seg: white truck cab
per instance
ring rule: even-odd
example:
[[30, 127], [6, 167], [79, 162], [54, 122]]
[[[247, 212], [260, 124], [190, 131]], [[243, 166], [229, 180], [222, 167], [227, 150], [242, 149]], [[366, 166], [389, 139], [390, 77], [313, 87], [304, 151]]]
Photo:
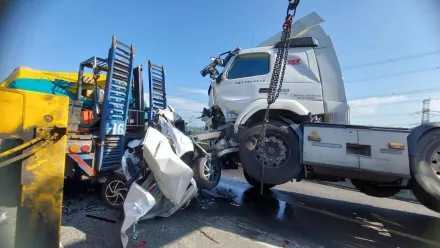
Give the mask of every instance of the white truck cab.
[[[270, 108], [274, 110], [282, 110], [300, 116], [307, 116], [310, 112], [325, 122], [344, 124], [349, 124], [349, 108], [346, 97], [345, 90], [339, 63], [332, 41], [320, 25], [323, 21], [319, 15], [314, 12], [292, 24], [292, 32], [289, 51], [282, 89], [279, 98]], [[258, 112], [264, 110], [267, 105], [267, 94], [275, 61], [280, 33], [258, 45], [258, 47], [240, 50], [236, 48], [236, 53], [223, 61], [224, 69], [216, 78], [211, 80], [209, 91], [209, 107], [218, 106], [223, 114], [225, 123], [233, 122], [236, 133], [239, 126], [244, 124]], [[204, 117], [208, 130], [215, 129], [216, 125], [212, 126], [214, 120]]]
[[[292, 24], [287, 61], [282, 88], [279, 97], [270, 107], [270, 125], [269, 130], [274, 134], [268, 138], [274, 146], [273, 154], [260, 157], [267, 157], [268, 161], [258, 161], [252, 158], [254, 152], [248, 153], [249, 148], [241, 139], [253, 132], [258, 133], [261, 128], [267, 105], [268, 92], [278, 50], [282, 45], [280, 41], [281, 32], [268, 39], [255, 48], [243, 49], [238, 48], [211, 58], [212, 63], [201, 71], [202, 76], [210, 75], [211, 80], [209, 90], [209, 109], [203, 109], [202, 120], [206, 122], [205, 129], [211, 133], [204, 136], [211, 150], [215, 152], [222, 162], [236, 164], [242, 164], [248, 180], [258, 181], [258, 174], [261, 167], [258, 163], [269, 163], [271, 168], [270, 175], [266, 177], [267, 183], [272, 185], [284, 183], [293, 179], [300, 171], [302, 167], [295, 156], [299, 153], [299, 148], [294, 134], [285, 135], [285, 129], [292, 123], [298, 124], [312, 120], [320, 122], [339, 124], [349, 124], [349, 108], [346, 97], [344, 84], [338, 59], [331, 39], [320, 25], [324, 21], [317, 13], [313, 12]], [[220, 74], [217, 70], [216, 66], [225, 67]], [[283, 136], [290, 139], [282, 141]]]

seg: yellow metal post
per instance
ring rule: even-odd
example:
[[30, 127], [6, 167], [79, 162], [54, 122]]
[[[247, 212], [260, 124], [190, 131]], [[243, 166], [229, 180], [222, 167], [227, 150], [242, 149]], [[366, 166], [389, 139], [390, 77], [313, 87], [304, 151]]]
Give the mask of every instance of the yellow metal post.
[[[0, 167], [0, 195], [8, 191], [13, 193], [3, 200], [0, 199], [0, 213], [5, 213], [7, 225], [0, 225], [0, 240], [5, 240], [1, 247], [59, 247], [64, 177], [65, 153], [67, 139], [65, 134], [68, 123], [68, 110], [69, 98], [62, 96], [58, 96], [27, 91], [7, 89], [2, 88], [0, 92], [0, 137], [1, 141], [0, 152], [8, 156], [0, 158], [1, 162], [25, 153], [33, 154], [19, 161]], [[42, 141], [36, 142], [27, 147], [26, 143], [38, 137], [42, 137]], [[14, 147], [23, 148], [23, 150], [15, 149], [11, 155], [3, 152]], [[41, 147], [34, 152], [35, 146]]]

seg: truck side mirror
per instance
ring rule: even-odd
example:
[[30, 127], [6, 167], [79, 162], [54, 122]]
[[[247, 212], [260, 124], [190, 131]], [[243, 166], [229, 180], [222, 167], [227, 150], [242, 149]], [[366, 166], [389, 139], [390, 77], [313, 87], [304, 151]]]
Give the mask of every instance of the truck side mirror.
[[224, 60], [220, 58], [212, 57], [210, 57], [210, 59], [214, 64], [219, 66], [224, 67]]

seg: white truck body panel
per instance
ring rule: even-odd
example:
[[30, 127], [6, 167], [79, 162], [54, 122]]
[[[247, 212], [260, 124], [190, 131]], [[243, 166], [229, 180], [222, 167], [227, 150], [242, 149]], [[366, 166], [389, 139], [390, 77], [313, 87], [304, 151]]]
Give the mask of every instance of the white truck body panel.
[[[255, 113], [260, 110], [265, 110], [267, 107], [267, 99], [259, 99], [249, 104], [241, 113], [236, 119], [234, 126], [234, 132], [237, 133], [240, 124], [244, 123]], [[308, 111], [299, 101], [284, 99], [279, 99], [271, 105], [271, 109], [276, 109], [289, 110], [296, 113], [300, 115], [307, 115]]]
[[[411, 131], [407, 129], [367, 127], [344, 125], [304, 124], [303, 149], [303, 153], [302, 162], [307, 165], [328, 166], [352, 168], [368, 171], [396, 175], [404, 177], [410, 177], [408, 148], [407, 139]], [[388, 143], [398, 143], [404, 145], [404, 149], [391, 149]], [[314, 140], [310, 140], [309, 136], [320, 137], [320, 141]]]
[[[347, 155], [346, 143], [357, 143], [357, 134], [356, 130], [327, 128], [326, 127], [304, 126], [303, 155], [303, 163], [308, 164], [321, 164], [339, 166], [355, 168], [359, 168], [359, 159], [355, 156]], [[316, 131], [321, 139], [321, 142], [314, 141], [310, 141], [306, 138], [310, 135], [312, 131]]]
[[[358, 139], [359, 144], [367, 145], [371, 145], [371, 156], [359, 156], [360, 169], [372, 171], [373, 170], [388, 173], [404, 175], [410, 175], [407, 139], [409, 132], [405, 132], [374, 130], [367, 130], [358, 130]], [[389, 149], [388, 144], [389, 142], [405, 144], [404, 150], [397, 150]]]
[[[311, 28], [316, 26], [324, 22], [324, 20], [315, 12], [313, 12], [292, 23], [291, 30], [291, 36], [292, 38], [297, 37], [302, 34], [306, 32]], [[258, 45], [257, 47], [272, 46], [281, 40], [281, 33], [283, 32], [279, 32], [265, 41]], [[315, 38], [319, 38], [321, 37], [317, 37]]]

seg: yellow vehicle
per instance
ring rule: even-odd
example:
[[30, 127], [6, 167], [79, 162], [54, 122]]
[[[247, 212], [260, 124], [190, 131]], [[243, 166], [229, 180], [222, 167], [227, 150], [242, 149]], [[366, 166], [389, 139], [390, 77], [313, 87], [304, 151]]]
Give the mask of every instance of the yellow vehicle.
[[2, 112], [0, 116], [0, 232], [2, 247], [58, 247], [59, 243], [63, 192], [65, 158], [65, 152], [67, 139], [68, 115], [69, 98], [65, 96], [59, 96], [23, 90], [0, 88], [0, 108]]
[[[18, 68], [4, 81], [0, 84], [0, 168], [0, 227], [1, 247], [58, 247], [60, 229], [64, 179], [71, 170], [90, 178], [95, 178], [112, 173], [115, 166], [119, 163], [123, 153], [126, 133], [135, 132], [141, 135], [144, 128], [144, 113], [141, 104], [130, 98], [133, 75], [133, 66], [134, 48], [119, 42], [113, 37], [108, 59], [93, 57], [81, 63], [79, 73], [55, 73], [35, 70], [23, 67]], [[136, 103], [137, 125], [133, 128], [131, 101]], [[85, 68], [93, 69], [93, 73], [89, 74], [84, 73]], [[106, 75], [99, 74], [106, 71]]]

